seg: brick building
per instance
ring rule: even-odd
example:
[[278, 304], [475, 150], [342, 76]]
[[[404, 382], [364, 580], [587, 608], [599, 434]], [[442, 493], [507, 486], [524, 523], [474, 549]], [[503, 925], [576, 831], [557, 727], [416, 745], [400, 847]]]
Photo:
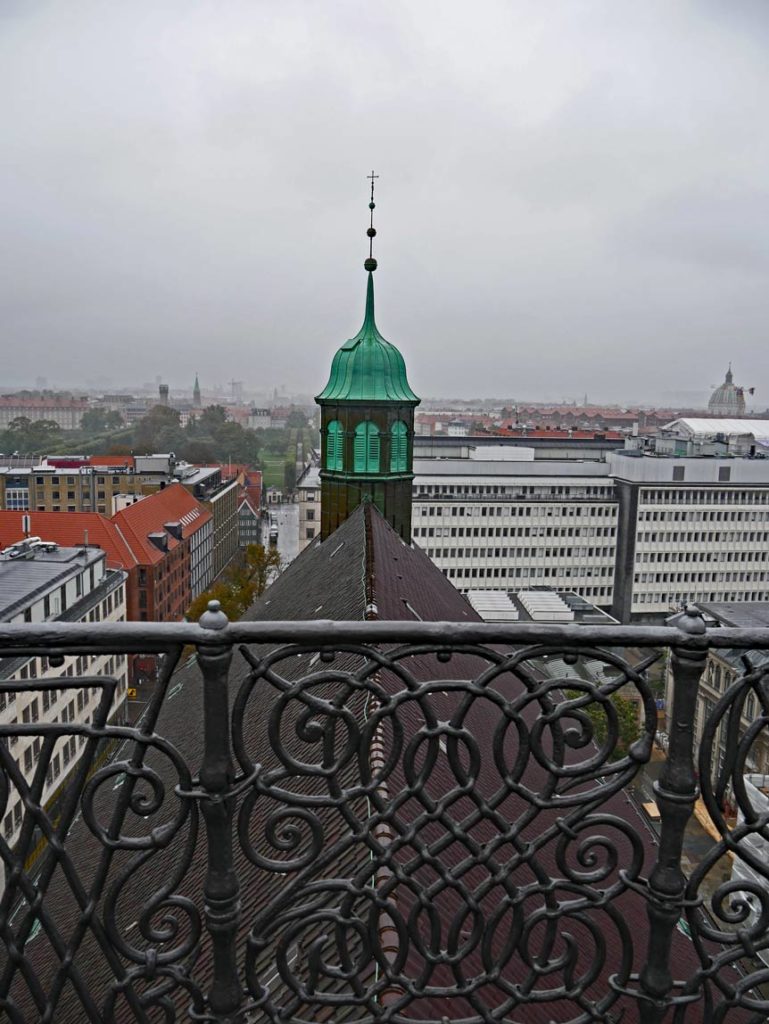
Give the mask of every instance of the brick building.
[[126, 592], [127, 619], [137, 621], [177, 621], [183, 618], [194, 596], [206, 589], [211, 584], [213, 542], [211, 513], [203, 507], [180, 485], [173, 484], [139, 501], [110, 518], [95, 512], [69, 513], [0, 511], [0, 546], [5, 547], [24, 539], [26, 518], [30, 534], [66, 547], [86, 546], [104, 549], [108, 568], [122, 569], [127, 573]]

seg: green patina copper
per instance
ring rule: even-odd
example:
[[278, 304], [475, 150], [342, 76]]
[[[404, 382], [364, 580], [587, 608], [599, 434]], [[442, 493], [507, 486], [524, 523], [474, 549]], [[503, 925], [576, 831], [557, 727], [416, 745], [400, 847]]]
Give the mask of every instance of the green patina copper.
[[334, 356], [328, 383], [325, 388], [317, 397], [317, 401], [394, 401], [419, 403], [419, 399], [413, 392], [408, 383], [405, 364], [402, 356], [396, 347], [384, 339], [376, 327], [374, 313], [373, 273], [369, 272], [368, 277], [366, 308], [363, 326], [356, 336], [344, 344]]

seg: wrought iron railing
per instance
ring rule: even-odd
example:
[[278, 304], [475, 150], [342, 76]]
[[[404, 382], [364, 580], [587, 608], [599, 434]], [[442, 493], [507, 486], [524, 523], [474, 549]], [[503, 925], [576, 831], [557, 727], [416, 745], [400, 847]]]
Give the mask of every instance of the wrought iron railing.
[[[752, 758], [769, 718], [765, 676], [746, 657], [744, 673], [699, 722], [698, 685], [709, 649], [768, 650], [769, 630], [707, 629], [698, 614], [685, 614], [667, 627], [292, 622], [232, 623], [213, 607], [197, 625], [59, 624], [0, 627], [0, 656], [62, 658], [116, 652], [162, 655], [159, 676], [141, 717], [131, 726], [114, 718], [114, 680], [84, 676], [4, 682], [0, 690], [102, 688], [98, 708], [88, 721], [0, 723], [0, 817], [20, 797], [24, 816], [11, 841], [0, 837], [5, 886], [0, 909], [0, 1007], [10, 1021], [462, 1021], [466, 1022], [625, 1021], [766, 1021], [769, 1010], [769, 809]], [[673, 681], [668, 754], [654, 788], [660, 817], [657, 836], [628, 793], [653, 761], [658, 708], [648, 672], [666, 654]], [[45, 775], [55, 750], [73, 735], [84, 737], [83, 753], [55, 805], [42, 803]], [[635, 697], [640, 715], [637, 738], [625, 750], [618, 692]], [[40, 737], [39, 757], [31, 775], [13, 757], [13, 736]], [[686, 845], [699, 791], [715, 838]], [[739, 725], [751, 693], [758, 711], [747, 729]], [[735, 824], [724, 810], [731, 802], [742, 813]]]

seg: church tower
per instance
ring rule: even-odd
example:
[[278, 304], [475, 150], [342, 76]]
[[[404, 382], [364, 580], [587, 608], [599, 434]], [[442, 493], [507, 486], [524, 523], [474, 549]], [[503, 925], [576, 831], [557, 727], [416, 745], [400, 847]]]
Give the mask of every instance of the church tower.
[[196, 374], [193, 391], [193, 404], [194, 408], [201, 408], [202, 403], [201, 400], [201, 395], [198, 377], [197, 372]]
[[369, 256], [363, 264], [368, 276], [364, 321], [360, 331], [340, 348], [334, 357], [328, 383], [315, 400], [321, 409], [321, 536], [324, 540], [345, 520], [362, 501], [371, 500], [407, 544], [411, 541], [414, 411], [420, 400], [409, 387], [403, 358], [398, 350], [381, 335], [375, 323], [373, 274], [378, 265], [373, 255], [373, 240], [376, 234], [373, 224], [375, 174], [371, 174]]

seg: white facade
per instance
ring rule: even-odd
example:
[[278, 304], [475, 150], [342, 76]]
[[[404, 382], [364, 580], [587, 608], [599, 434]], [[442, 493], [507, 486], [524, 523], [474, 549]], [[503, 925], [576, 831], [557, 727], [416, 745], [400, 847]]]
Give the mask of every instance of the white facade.
[[297, 487], [299, 505], [298, 516], [298, 551], [301, 552], [320, 533], [321, 519], [321, 485], [319, 468], [313, 466], [308, 469], [299, 480]]
[[[612, 481], [599, 473], [600, 465], [591, 463], [582, 466], [582, 475], [558, 475], [565, 468], [549, 461], [545, 467], [532, 463], [507, 463], [483, 465], [484, 475], [426, 475], [423, 459], [413, 487], [412, 537], [460, 590], [483, 589], [525, 589], [533, 585], [576, 591], [597, 606], [611, 605], [617, 529], [617, 504]], [[446, 460], [436, 460], [436, 469], [444, 470]], [[530, 475], [535, 465], [538, 475]]]
[[413, 492], [413, 537], [459, 589], [512, 589], [541, 586], [572, 590], [626, 622], [631, 616], [659, 618], [692, 601], [757, 601], [769, 599], [769, 458], [678, 457], [609, 453], [604, 461], [500, 461], [476, 451], [474, 458], [417, 458]]
[[[0, 556], [0, 587], [2, 591], [0, 619], [7, 622], [82, 621], [124, 621], [126, 616], [125, 572], [106, 570], [105, 553], [98, 549], [62, 549], [49, 544], [50, 552], [37, 551], [15, 566], [6, 553]], [[79, 724], [92, 722], [105, 690], [93, 681], [109, 677], [116, 682], [109, 718], [122, 717], [127, 691], [128, 664], [126, 655], [64, 657], [62, 665], [55, 665], [41, 657], [9, 659], [0, 667], [0, 728], [11, 723], [59, 723], [75, 730]], [[41, 799], [43, 804], [53, 799], [83, 750], [87, 738], [67, 730], [56, 742], [45, 770]], [[43, 737], [33, 735], [2, 738], [28, 784], [39, 769]], [[4, 839], [12, 845], [24, 818], [21, 794], [11, 785], [0, 826]], [[23, 596], [25, 574], [29, 578], [28, 598]], [[49, 684], [61, 679], [61, 690]]]
[[[214, 521], [212, 515], [200, 526], [189, 534], [190, 548], [190, 566], [191, 592], [193, 600], [209, 589], [213, 582], [214, 576], [213, 552], [214, 546]], [[180, 521], [185, 528], [193, 524], [201, 515], [204, 510], [201, 506], [182, 516]]]
[[0, 401], [0, 429], [6, 429], [12, 421], [18, 418], [26, 418], [33, 422], [47, 420], [56, 422], [62, 430], [74, 430], [80, 427], [83, 415], [88, 411], [88, 400], [47, 398], [15, 399], [11, 397], [2, 397]]

